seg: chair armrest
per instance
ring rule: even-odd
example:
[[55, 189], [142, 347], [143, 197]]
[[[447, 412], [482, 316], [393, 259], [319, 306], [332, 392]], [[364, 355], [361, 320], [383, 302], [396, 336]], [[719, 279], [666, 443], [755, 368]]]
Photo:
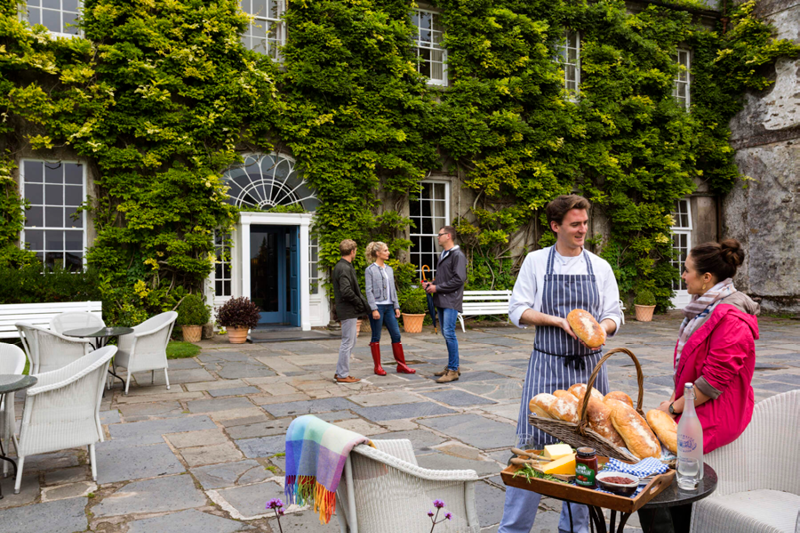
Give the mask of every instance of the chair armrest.
[[91, 353], [64, 367], [53, 371], [37, 374], [38, 381], [36, 386], [29, 388], [26, 392], [27, 396], [34, 396], [62, 388], [72, 383], [98, 368], [98, 367], [108, 363], [118, 349], [114, 346], [108, 346]]
[[165, 328], [169, 327], [174, 321], [171, 320], [164, 323], [154, 327], [148, 327], [147, 329], [137, 330], [138, 325], [134, 327], [134, 333], [130, 334], [138, 338], [139, 337], [151, 335], [157, 333]]
[[376, 461], [423, 480], [436, 481], [478, 481], [479, 478], [476, 471], [472, 470], [433, 470], [420, 467], [366, 445], [359, 445], [354, 448], [353, 451]]

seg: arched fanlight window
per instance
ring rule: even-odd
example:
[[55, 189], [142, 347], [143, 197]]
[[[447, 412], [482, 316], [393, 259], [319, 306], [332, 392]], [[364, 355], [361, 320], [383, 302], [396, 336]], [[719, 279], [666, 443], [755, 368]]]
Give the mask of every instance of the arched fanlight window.
[[239, 207], [256, 207], [266, 211], [278, 206], [301, 205], [306, 212], [314, 212], [319, 204], [315, 191], [295, 170], [293, 161], [285, 156], [275, 153], [268, 155], [252, 155], [246, 157], [244, 163], [226, 171], [223, 176], [228, 189], [229, 202]]

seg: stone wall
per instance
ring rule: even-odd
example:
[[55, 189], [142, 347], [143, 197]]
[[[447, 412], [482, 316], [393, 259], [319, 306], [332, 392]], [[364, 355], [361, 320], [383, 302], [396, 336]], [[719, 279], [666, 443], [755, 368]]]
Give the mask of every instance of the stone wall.
[[[750, 178], [739, 184], [723, 201], [723, 237], [735, 237], [745, 246], [746, 260], [736, 279], [737, 286], [761, 302], [763, 309], [773, 312], [800, 314], [800, 59], [780, 59], [775, 68], [776, 82], [771, 88], [761, 93], [747, 94], [745, 108], [731, 122], [733, 147], [737, 150], [736, 161], [742, 174]], [[762, 0], [758, 5], [756, 13], [776, 28], [778, 37], [800, 42], [800, 0]]]

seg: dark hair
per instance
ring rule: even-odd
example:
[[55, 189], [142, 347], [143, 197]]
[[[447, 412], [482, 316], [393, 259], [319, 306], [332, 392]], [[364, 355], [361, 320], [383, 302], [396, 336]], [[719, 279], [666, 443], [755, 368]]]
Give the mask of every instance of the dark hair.
[[452, 226], [444, 226], [440, 229], [445, 231], [443, 232], [446, 233], [450, 235], [452, 240], [455, 241], [457, 234], [457, 233], [456, 229]]
[[546, 209], [546, 213], [549, 227], [551, 222], [555, 222], [561, 226], [564, 216], [572, 209], [588, 210], [591, 207], [589, 201], [584, 197], [577, 195], [561, 195], [547, 204]]
[[350, 239], [345, 239], [340, 242], [339, 249], [342, 257], [349, 255], [351, 252], [357, 248], [357, 243]]
[[705, 243], [692, 248], [689, 255], [692, 257], [695, 268], [700, 274], [710, 273], [717, 278], [718, 281], [722, 281], [735, 275], [738, 267], [743, 263], [745, 255], [738, 240], [734, 239], [726, 239], [720, 243], [712, 242]]

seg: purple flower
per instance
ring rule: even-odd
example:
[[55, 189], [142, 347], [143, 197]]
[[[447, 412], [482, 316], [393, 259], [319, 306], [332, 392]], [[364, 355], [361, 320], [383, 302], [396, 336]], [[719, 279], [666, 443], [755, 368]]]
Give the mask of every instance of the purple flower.
[[286, 513], [284, 511], [283, 509], [279, 509], [278, 512], [279, 515], [282, 516]]
[[453, 515], [449, 512], [448, 511], [445, 515], [445, 517], [447, 520], [451, 520], [452, 516]]
[[434, 515], [435, 514], [431, 511], [428, 511], [427, 515], [430, 517], [433, 517]]
[[433, 504], [435, 508], [440, 509], [444, 507], [445, 505], [445, 503], [441, 500], [437, 500], [434, 500]]
[[283, 507], [284, 506], [283, 502], [279, 499], [271, 499], [267, 504], [266, 508], [269, 509], [279, 509]]

